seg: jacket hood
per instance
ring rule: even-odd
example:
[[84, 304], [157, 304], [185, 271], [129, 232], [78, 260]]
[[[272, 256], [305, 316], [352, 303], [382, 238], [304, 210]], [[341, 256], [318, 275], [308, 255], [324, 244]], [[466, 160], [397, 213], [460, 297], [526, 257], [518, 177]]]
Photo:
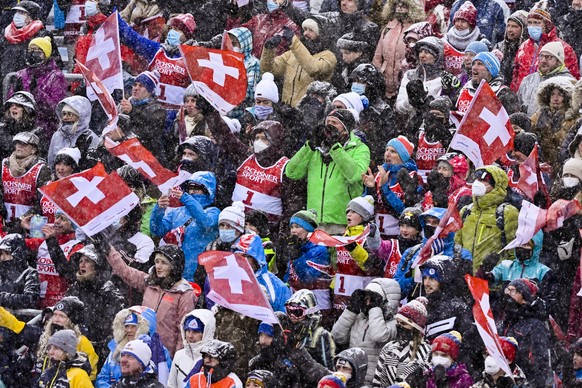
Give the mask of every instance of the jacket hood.
[[241, 47], [241, 50], [244, 55], [246, 61], [247, 59], [252, 57], [252, 49], [253, 45], [252, 34], [248, 28], [242, 27], [237, 27], [239, 28], [234, 28], [228, 31], [229, 34], [233, 36], [238, 40]]
[[198, 154], [199, 158], [197, 161], [200, 163], [201, 170], [214, 170], [215, 162], [217, 152], [216, 147], [209, 137], [198, 135], [187, 138], [182, 144], [178, 145], [177, 154], [180, 158], [185, 148], [191, 149]]
[[[208, 207], [214, 202], [216, 194], [216, 178], [213, 172], [206, 171], [198, 171], [193, 173], [190, 178], [186, 181], [202, 185], [205, 187], [209, 194], [195, 196], [203, 207]], [[201, 201], [200, 196], [205, 197], [205, 199]]]
[[81, 256], [85, 256], [92, 260], [96, 264], [96, 268], [101, 269], [103, 268], [105, 263], [105, 258], [97, 250], [93, 244], [90, 244], [85, 246], [81, 249], [73, 254], [70, 259], [78, 269], [79, 261]]
[[435, 64], [440, 65], [444, 65], [444, 44], [443, 40], [438, 38], [434, 36], [429, 36], [419, 40], [416, 44], [414, 48], [417, 56], [420, 49], [424, 46], [429, 46], [431, 49], [431, 51], [435, 51], [438, 53], [438, 57], [436, 59]]
[[378, 278], [373, 280], [367, 285], [365, 289], [368, 290], [373, 291], [383, 296], [385, 315], [390, 317], [394, 316], [400, 304], [401, 296], [401, 291], [399, 283], [395, 279]]
[[4, 236], [0, 242], [0, 249], [9, 252], [12, 256], [12, 258], [10, 266], [21, 268], [25, 268], [28, 264], [28, 259], [30, 252], [26, 245], [25, 240], [23, 236], [19, 234], [14, 233]]
[[259, 123], [253, 129], [253, 134], [264, 132], [268, 139], [271, 143], [271, 147], [275, 148], [279, 148], [282, 146], [284, 139], [284, 129], [280, 122], [271, 120], [267, 120]]
[[[186, 353], [193, 359], [201, 357], [200, 350], [204, 344], [215, 338], [216, 324], [216, 320], [213, 313], [209, 310], [205, 309], [195, 309], [183, 317], [180, 323], [180, 332]], [[200, 342], [193, 344], [187, 343], [185, 336], [184, 323], [188, 317], [195, 317], [201, 320], [204, 325], [204, 329], [202, 338]]]
[[[508, 19], [508, 21], [512, 21], [516, 23], [521, 26], [522, 30], [520, 39], [518, 43], [519, 43], [520, 46], [522, 42], [529, 38], [528, 32], [527, 29], [527, 22], [528, 12], [523, 10], [518, 10], [510, 15]], [[507, 35], [505, 33], [505, 39]]]
[[[150, 262], [154, 262], [155, 257], [158, 253], [163, 255], [169, 260], [172, 265], [172, 270], [169, 276], [171, 279], [171, 283], [173, 284], [181, 280], [185, 264], [185, 257], [183, 251], [176, 245], [168, 244], [155, 249], [150, 256]], [[148, 280], [154, 283], [158, 283], [159, 278], [157, 278], [155, 270], [151, 270], [155, 267], [151, 266]]]
[[358, 347], [353, 347], [342, 351], [333, 359], [334, 367], [338, 359], [343, 359], [347, 361], [351, 364], [353, 370], [353, 374], [351, 379], [347, 382], [346, 387], [359, 387], [363, 386], [368, 366], [368, 358], [364, 350]]
[[395, 7], [397, 3], [404, 3], [408, 8], [408, 18], [403, 22], [408, 23], [416, 23], [424, 20], [426, 17], [424, 10], [424, 0], [388, 0], [384, 6], [382, 10], [382, 18], [385, 22], [389, 22], [395, 18]]
[[425, 217], [427, 216], [431, 216], [436, 218], [440, 220], [444, 215], [447, 209], [443, 208], [435, 207], [430, 209], [420, 214], [419, 219], [422, 227], [426, 226], [425, 225]]
[[241, 236], [236, 244], [234, 253], [244, 254], [253, 257], [257, 262], [260, 268], [256, 273], [259, 274], [267, 271], [267, 263], [263, 245], [261, 238], [257, 235], [251, 234], [246, 234]]
[[482, 197], [473, 197], [473, 202], [477, 208], [481, 208], [496, 207], [502, 203], [507, 195], [508, 179], [507, 174], [500, 168], [496, 166], [490, 165], [488, 166], [480, 167], [475, 171], [485, 170], [492, 175], [495, 182], [495, 186], [492, 191], [486, 194]]
[[86, 98], [81, 96], [72, 96], [64, 99], [57, 104], [56, 111], [58, 116], [62, 121], [62, 110], [65, 105], [69, 105], [72, 108], [79, 113], [79, 119], [77, 128], [77, 132], [88, 129], [91, 118], [91, 105], [90, 101]]
[[543, 233], [540, 229], [531, 239], [535, 243], [532, 251], [532, 255], [530, 259], [524, 261], [524, 265], [527, 267], [529, 266], [533, 266], [537, 265], [540, 261], [540, 256], [543, 244]]
[[[156, 314], [151, 308], [144, 308], [150, 311], [150, 314], [143, 314], [138, 312], [134, 307], [140, 310], [145, 309], [140, 306], [135, 306], [128, 309], [124, 309], [118, 312], [115, 317], [112, 324], [113, 334], [113, 342], [115, 343], [110, 345], [110, 349], [114, 345], [115, 349], [111, 349], [113, 353], [113, 358], [117, 359], [121, 351], [128, 342], [129, 342], [124, 330], [124, 323], [128, 316], [133, 313], [136, 314], [138, 321], [136, 336], [136, 338], [142, 335], [154, 335], [156, 327], [155, 318]], [[146, 318], [148, 315], [151, 320], [153, 316], [153, 322], [151, 325], [154, 330], [150, 330], [150, 321]]]
[[[568, 110], [572, 110], [572, 98], [574, 93], [576, 80], [572, 78], [560, 76], [554, 76], [540, 83], [538, 87], [538, 94], [537, 92], [536, 100], [539, 106], [549, 108], [552, 91], [556, 88], [560, 90], [565, 95], [565, 102]], [[577, 109], [572, 113], [577, 114]]]

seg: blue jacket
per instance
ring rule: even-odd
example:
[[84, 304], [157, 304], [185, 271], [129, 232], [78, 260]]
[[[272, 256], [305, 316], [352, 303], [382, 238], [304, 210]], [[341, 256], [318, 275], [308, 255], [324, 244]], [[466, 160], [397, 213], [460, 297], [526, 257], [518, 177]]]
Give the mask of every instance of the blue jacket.
[[539, 262], [539, 259], [542, 247], [543, 239], [543, 232], [539, 231], [533, 238], [534, 244], [534, 248], [532, 252], [532, 257], [522, 263], [518, 260], [504, 260], [495, 267], [491, 272], [495, 279], [495, 283], [502, 282], [510, 282], [516, 279], [525, 278], [535, 280], [540, 285], [546, 275], [550, 270], [550, 268]]
[[310, 264], [311, 263], [320, 266], [330, 266], [330, 256], [327, 247], [314, 244], [310, 241], [308, 241], [300, 247], [301, 256], [289, 262], [288, 269], [284, 279], [285, 283], [289, 281], [289, 270], [292, 264], [293, 268], [299, 279], [303, 283], [307, 286], [319, 279], [324, 280], [331, 281], [330, 275]]
[[[481, 33], [486, 36], [490, 42], [492, 47], [497, 43], [503, 41], [506, 27], [505, 21], [509, 16], [509, 8], [501, 0], [470, 0], [477, 10], [477, 25]], [[454, 26], [453, 19], [455, 14], [460, 7], [466, 0], [456, 0], [450, 11], [450, 27]]]
[[216, 193], [216, 178], [212, 172], [204, 171], [194, 173], [189, 180], [203, 185], [209, 193], [192, 195], [185, 193], [179, 199], [185, 206], [167, 211], [155, 204], [150, 220], [150, 229], [152, 234], [160, 237], [172, 230], [181, 227], [191, 220], [185, 229], [183, 242], [181, 247], [185, 255], [185, 266], [183, 276], [187, 281], [192, 281], [198, 264], [198, 255], [205, 251], [206, 246], [218, 237], [218, 220], [220, 209], [210, 206], [214, 201]]
[[[148, 39], [138, 33], [125, 22], [118, 14], [119, 34], [121, 43], [132, 49], [135, 53], [144, 57], [150, 62], [152, 61], [156, 54], [160, 49], [164, 49], [164, 45], [160, 43]], [[181, 57], [179, 50], [173, 50], [169, 51], [165, 50], [168, 57], [173, 58]]]
[[383, 168], [390, 173], [388, 181], [381, 187], [381, 191], [384, 198], [389, 206], [399, 215], [404, 209], [406, 207], [404, 203], [395, 193], [390, 190], [390, 186], [396, 185], [397, 181], [397, 177], [398, 171], [404, 168], [411, 172], [418, 170], [415, 160], [411, 159], [404, 164], [398, 165], [392, 165], [385, 163], [383, 164]]
[[[428, 239], [424, 237], [420, 247], [417, 246], [409, 248], [402, 254], [401, 260], [398, 265], [394, 278], [400, 285], [403, 298], [410, 293], [414, 286], [414, 276], [406, 277], [406, 274], [410, 269], [413, 263], [420, 252], [421, 248], [425, 245]], [[443, 255], [453, 257], [455, 256], [455, 252], [454, 233], [450, 233], [444, 238], [439, 238], [434, 241], [432, 245], [432, 252], [431, 256], [438, 255]], [[421, 226], [424, 228], [425, 223], [423, 218], [430, 216], [440, 219], [444, 216], [446, 209], [442, 208], [432, 208], [421, 214], [420, 219]], [[460, 253], [462, 259], [472, 261], [472, 256], [470, 252], [462, 247]], [[412, 256], [406, 260], [412, 250], [416, 250]]]

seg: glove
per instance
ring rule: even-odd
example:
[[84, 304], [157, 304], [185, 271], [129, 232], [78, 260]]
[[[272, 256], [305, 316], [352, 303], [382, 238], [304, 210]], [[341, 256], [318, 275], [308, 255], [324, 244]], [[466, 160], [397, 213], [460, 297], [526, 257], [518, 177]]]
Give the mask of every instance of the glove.
[[431, 170], [427, 177], [427, 182], [429, 190], [433, 191], [446, 191], [449, 186], [449, 179], [444, 177], [443, 175], [439, 173], [435, 170]]
[[374, 307], [382, 307], [384, 301], [382, 295], [376, 292], [368, 290], [366, 290], [366, 293], [369, 298], [368, 309], [370, 309]]
[[411, 81], [406, 85], [406, 89], [408, 97], [409, 102], [413, 107], [418, 109], [422, 107], [428, 94], [424, 87], [423, 83], [420, 79], [416, 79]]
[[560, 241], [557, 248], [557, 252], [559, 257], [561, 261], [567, 260], [571, 258], [575, 240], [573, 236], [569, 241]]
[[356, 249], [358, 244], [356, 242], [352, 242], [352, 243], [345, 245], [345, 248], [350, 252]]
[[288, 26], [284, 26], [282, 32], [281, 36], [286, 40], [287, 44], [289, 44], [290, 45], [295, 34]]
[[380, 248], [382, 240], [380, 236], [380, 234], [377, 227], [375, 223], [370, 223], [370, 232], [367, 239], [367, 244], [368, 248], [372, 251], [376, 251]]
[[0, 307], [0, 326], [8, 329], [18, 334], [22, 331], [25, 326], [25, 322], [19, 320], [13, 315], [2, 307]]
[[308, 144], [310, 148], [314, 151], [315, 151], [317, 147], [321, 146], [324, 138], [324, 131], [325, 125], [317, 125], [313, 130], [308, 140]]
[[446, 370], [444, 366], [442, 365], [436, 365], [433, 370], [434, 372], [434, 378], [437, 385], [437, 387], [446, 387], [446, 378], [447, 378], [446, 374]]
[[264, 48], [269, 49], [273, 49], [279, 46], [283, 38], [279, 35], [274, 35], [276, 36], [273, 36], [266, 41], [264, 45]]
[[495, 266], [496, 266], [500, 259], [500, 255], [496, 253], [488, 253], [484, 258], [480, 268], [484, 271], [487, 272], [491, 272]]
[[324, 136], [323, 142], [323, 146], [325, 146], [329, 149], [331, 149], [334, 145], [340, 141], [340, 136], [339, 132], [336, 127], [331, 126], [334, 128], [329, 128], [328, 134]]
[[356, 314], [359, 314], [364, 306], [365, 303], [366, 291], [362, 289], [357, 289], [351, 295], [349, 303], [347, 307], [348, 310]]
[[414, 178], [409, 175], [408, 170], [403, 168], [398, 171], [397, 175], [397, 179], [405, 193], [405, 194], [412, 195], [416, 194], [417, 186], [417, 182]]
[[448, 94], [448, 93], [452, 92], [457, 89], [461, 86], [461, 84], [458, 78], [452, 74], [448, 72], [444, 71], [441, 76], [441, 83], [443, 91]]
[[200, 96], [196, 99], [196, 107], [204, 116], [216, 110], [212, 107], [212, 106], [204, 97]]
[[287, 239], [287, 254], [289, 258], [289, 259], [294, 260], [300, 257], [301, 255], [300, 248], [302, 244], [298, 236], [294, 235], [290, 235]]

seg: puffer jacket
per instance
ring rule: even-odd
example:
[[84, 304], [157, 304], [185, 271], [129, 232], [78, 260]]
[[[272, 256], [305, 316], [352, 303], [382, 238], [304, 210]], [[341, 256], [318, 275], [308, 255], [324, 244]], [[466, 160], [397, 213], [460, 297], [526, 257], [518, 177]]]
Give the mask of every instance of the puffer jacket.
[[374, 374], [373, 387], [387, 387], [405, 379], [419, 367], [425, 369], [428, 365], [428, 360], [431, 353], [431, 345], [424, 338], [418, 345], [416, 352], [413, 357], [412, 341], [407, 341], [396, 339], [389, 342], [385, 345], [380, 353]]
[[317, 245], [310, 241], [308, 241], [304, 244], [300, 246], [300, 257], [289, 257], [288, 270], [284, 279], [296, 292], [301, 289], [318, 290], [329, 288], [331, 281], [331, 270], [330, 255], [328, 249], [323, 246]]
[[56, 363], [50, 363], [50, 368], [46, 369], [43, 369], [38, 384], [38, 388], [91, 388], [93, 385], [89, 377], [91, 367], [85, 353], [77, 353], [73, 359], [68, 361], [63, 361]]
[[530, 38], [523, 42], [517, 53], [514, 63], [513, 78], [510, 86], [513, 91], [517, 92], [524, 77], [536, 71], [538, 67], [539, 52], [544, 45], [550, 42], [559, 41], [564, 47], [565, 58], [564, 63], [574, 78], [579, 79], [580, 75], [578, 61], [578, 57], [570, 45], [557, 37], [557, 28], [553, 28], [550, 32], [542, 35], [539, 42], [536, 42]]
[[[393, 317], [399, 305], [401, 296], [400, 287], [396, 281], [392, 279], [379, 278], [371, 281], [365, 289], [376, 291], [380, 289], [384, 292], [383, 298], [384, 304], [382, 308], [378, 307], [371, 308], [367, 315], [361, 312], [357, 314], [347, 309], [345, 309], [333, 327], [331, 333], [337, 343], [343, 345], [348, 344], [349, 348], [358, 347], [363, 349], [368, 357], [368, 367], [365, 378], [366, 384], [371, 384], [373, 379], [379, 354], [385, 344], [396, 337], [396, 322]], [[342, 357], [340, 352], [337, 357]]]
[[28, 265], [27, 260], [27, 253], [31, 254], [25, 244], [24, 238], [18, 234], [12, 234], [4, 237], [2, 241], [13, 240], [11, 247], [12, 260], [4, 261], [0, 261], [0, 306], [11, 309], [15, 309], [36, 308], [40, 290], [40, 285], [37, 271]]
[[[472, 386], [473, 380], [467, 370], [464, 364], [460, 363], [456, 363], [450, 367], [446, 371], [445, 386], [449, 388], [468, 388]], [[442, 386], [440, 380], [437, 384], [434, 371], [431, 367], [428, 374], [428, 380], [425, 388], [436, 388]]]
[[351, 365], [353, 372], [351, 378], [346, 383], [346, 388], [360, 388], [365, 387], [365, 382], [366, 374], [365, 372], [370, 370], [369, 359], [369, 353], [364, 352], [364, 350], [358, 347], [359, 348], [352, 348], [346, 349], [339, 353], [334, 359], [334, 365], [336, 365], [339, 358], [348, 361]]
[[[481, 197], [473, 197], [473, 203], [464, 207], [461, 211], [461, 217], [470, 209], [470, 214], [466, 216], [462, 228], [456, 232], [454, 241], [471, 252], [473, 259], [473, 272], [478, 269], [486, 255], [491, 252], [500, 252], [504, 246], [502, 242], [502, 232], [497, 226], [496, 211], [498, 206], [503, 203], [507, 194], [508, 178], [503, 170], [495, 166], [485, 166], [477, 170], [485, 170], [492, 175], [495, 182], [495, 186], [492, 191]], [[507, 243], [514, 240], [517, 228], [518, 211], [514, 206], [507, 204], [504, 209], [504, 230]], [[515, 255], [512, 250], [502, 252], [502, 258], [513, 259]]]
[[221, 211], [212, 205], [214, 201], [216, 192], [216, 179], [213, 173], [206, 171], [201, 171], [193, 174], [189, 181], [203, 185], [209, 194], [192, 195], [185, 193], [179, 199], [184, 206], [166, 211], [155, 204], [150, 220], [150, 231], [157, 236], [162, 236], [175, 229], [185, 226], [183, 243], [181, 248], [184, 252], [186, 262], [183, 275], [185, 279], [192, 280], [198, 264], [198, 255], [204, 251], [206, 246], [218, 237], [218, 217]]
[[338, 145], [334, 146], [326, 159], [331, 159], [328, 163], [319, 151], [313, 151], [308, 144], [304, 145], [287, 164], [285, 173], [288, 178], [295, 180], [303, 179], [307, 174], [307, 208], [317, 210], [318, 222], [345, 225], [346, 221], [345, 210], [350, 200], [363, 194], [363, 185], [361, 176], [366, 170], [370, 162], [370, 152], [368, 147], [352, 132], [348, 141], [343, 147]]
[[[177, 351], [173, 360], [167, 386], [169, 388], [183, 388], [186, 384], [188, 380], [184, 381], [196, 363], [202, 356], [200, 352], [201, 348], [209, 341], [215, 338], [216, 322], [214, 315], [211, 311], [203, 309], [196, 309], [183, 317], [181, 322], [180, 327], [184, 348]], [[184, 330], [184, 323], [187, 318], [192, 316], [200, 319], [204, 325], [204, 329], [201, 341], [193, 344], [187, 343]]]
[[91, 103], [87, 98], [80, 96], [72, 96], [64, 99], [57, 104], [56, 111], [58, 116], [62, 121], [62, 110], [65, 105], [69, 106], [79, 113], [79, 119], [75, 124], [71, 125], [62, 123], [58, 130], [52, 136], [48, 152], [48, 165], [53, 167], [56, 154], [62, 149], [68, 147], [78, 147], [82, 156], [86, 156], [89, 149], [97, 146], [99, 142], [97, 135], [88, 127], [91, 119]]
[[565, 66], [561, 66], [551, 72], [543, 75], [538, 71], [528, 75], [523, 79], [517, 94], [523, 111], [525, 109], [528, 116], [531, 117], [539, 108], [537, 101], [538, 92], [540, 83], [555, 77], [565, 78], [570, 78], [573, 82], [577, 82]]
[[[477, 26], [482, 34], [484, 34], [491, 43], [493, 45], [503, 40], [505, 32], [506, 21], [510, 15], [508, 6], [502, 1], [497, 0], [493, 1], [483, 0], [472, 0], [471, 3], [477, 8]], [[450, 15], [449, 28], [454, 25], [454, 15], [465, 1], [466, 0], [457, 0], [451, 8]]]

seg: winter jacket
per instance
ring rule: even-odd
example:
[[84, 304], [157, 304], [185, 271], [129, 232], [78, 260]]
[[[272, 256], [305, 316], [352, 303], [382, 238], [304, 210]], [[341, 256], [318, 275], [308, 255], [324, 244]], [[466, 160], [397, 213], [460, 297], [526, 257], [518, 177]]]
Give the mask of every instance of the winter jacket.
[[[495, 0], [471, 0], [472, 4], [477, 8], [477, 26], [481, 33], [485, 35], [492, 45], [494, 45], [498, 42], [503, 40], [506, 26], [506, 21], [509, 16], [509, 9], [503, 1]], [[454, 16], [464, 2], [464, 0], [458, 0], [451, 6], [449, 28], [454, 25]]]
[[578, 294], [582, 288], [582, 284], [581, 280], [580, 271], [576, 271], [576, 275], [570, 294], [569, 305], [570, 307], [568, 321], [568, 339], [571, 341], [575, 341], [579, 338], [582, 338], [582, 296], [579, 296]]
[[[44, 140], [46, 139], [44, 128], [36, 126], [36, 113], [34, 109], [25, 108], [23, 118], [16, 120], [9, 116], [8, 117], [4, 116], [0, 117], [0, 160], [3, 160], [11, 155], [14, 150], [14, 146], [12, 142], [13, 137], [18, 133], [23, 132], [32, 132]], [[45, 157], [48, 144], [42, 144], [42, 141], [39, 145], [38, 155]], [[9, 109], [9, 105], [5, 105], [5, 109]]]
[[334, 145], [325, 159], [319, 151], [313, 151], [308, 144], [304, 145], [287, 164], [285, 174], [291, 179], [297, 180], [307, 176], [308, 191], [307, 196], [307, 208], [316, 210], [318, 215], [318, 222], [346, 225], [345, 210], [350, 200], [361, 195], [363, 191], [363, 186], [361, 176], [366, 170], [370, 162], [370, 153], [368, 147], [352, 132], [348, 141], [343, 147], [338, 144]]
[[550, 42], [557, 41], [561, 42], [564, 47], [565, 58], [564, 63], [574, 78], [579, 79], [580, 75], [578, 63], [578, 57], [570, 45], [562, 40], [558, 38], [555, 26], [548, 34], [543, 33], [538, 43], [530, 38], [523, 42], [517, 53], [514, 63], [514, 68], [511, 89], [516, 93], [524, 77], [538, 70], [538, 59], [541, 48], [546, 44]]
[[527, 20], [528, 12], [523, 10], [518, 10], [511, 14], [507, 21], [512, 21], [520, 26], [522, 30], [520, 37], [514, 41], [507, 40], [507, 32], [505, 33], [504, 40], [499, 42], [493, 47], [503, 53], [503, 58], [501, 62], [500, 75], [503, 77], [505, 85], [511, 85], [513, 74], [514, 60], [518, 50], [521, 45], [529, 36], [527, 29]]
[[575, 10], [570, 8], [568, 13], [560, 18], [557, 23], [560, 36], [564, 41], [571, 45], [575, 53], [579, 55], [582, 53], [582, 14], [581, 10]]
[[24, 238], [19, 235], [14, 235], [18, 245], [13, 249], [12, 260], [4, 261], [0, 261], [0, 306], [15, 310], [21, 309], [36, 308], [39, 296], [40, 289], [40, 285], [37, 271], [28, 265], [27, 258], [28, 249], [26, 248]]
[[235, 373], [230, 373], [225, 377], [219, 381], [211, 384], [208, 382], [204, 372], [200, 372], [190, 378], [186, 387], [189, 388], [241, 388], [244, 386], [242, 382]]
[[127, 5], [120, 13], [121, 18], [130, 24], [138, 24], [145, 19], [158, 15], [162, 15], [162, 10], [159, 4], [159, 1], [143, 0], [131, 0]]
[[[336, 42], [344, 34], [352, 32], [355, 36], [364, 38], [370, 44], [364, 49], [363, 56], [365, 59], [365, 63], [369, 63], [375, 51], [375, 46], [379, 40], [380, 34], [379, 26], [370, 20], [364, 11], [359, 10], [350, 14], [345, 14], [340, 9], [336, 12], [325, 12], [318, 14], [324, 17], [329, 21], [329, 25], [328, 29], [331, 34], [330, 38], [332, 42]], [[339, 54], [335, 48], [336, 55]]]
[[[165, 145], [162, 140], [162, 135], [166, 119], [166, 111], [158, 102], [154, 97], [148, 100], [143, 104], [132, 104], [132, 109], [129, 113], [130, 121], [130, 131], [139, 137], [140, 141], [145, 148], [156, 155], [156, 158], [163, 164], [167, 163], [167, 154], [165, 150]], [[130, 102], [133, 100], [130, 96]]]
[[387, 343], [380, 352], [374, 374], [373, 387], [386, 387], [395, 384], [399, 381], [405, 380], [409, 375], [419, 367], [423, 368], [428, 365], [428, 359], [431, 353], [431, 345], [424, 339], [418, 345], [415, 356], [416, 357], [412, 357], [412, 350], [411, 346], [412, 342], [397, 339]]
[[274, 76], [283, 78], [283, 86], [281, 94], [281, 101], [295, 107], [307, 91], [307, 87], [314, 81], [329, 81], [332, 77], [337, 61], [335, 55], [328, 49], [312, 54], [304, 44], [301, 39], [294, 36], [287, 52], [279, 56], [275, 57], [275, 49], [263, 49], [260, 66], [262, 72], [272, 72]]
[[74, 359], [66, 361], [61, 361], [56, 364], [51, 362], [50, 368], [45, 369], [43, 368], [38, 384], [38, 388], [92, 388], [93, 386], [88, 374], [92, 370], [85, 354], [83, 353], [77, 353]]
[[148, 279], [153, 275], [153, 268], [148, 274], [132, 268], [126, 264], [115, 249], [111, 249], [107, 259], [112, 268], [114, 273], [121, 277], [126, 283], [144, 293], [142, 305], [154, 309], [158, 317], [157, 321], [159, 329], [159, 334], [163, 343], [173, 355], [177, 349], [181, 349], [184, 346], [180, 340], [180, 332], [178, 324], [183, 316], [194, 308], [196, 301], [196, 297], [190, 284], [182, 278], [175, 283], [168, 289], [163, 289], [158, 285], [148, 284]]
[[[288, 17], [283, 10], [278, 9], [268, 13], [258, 14], [254, 16], [248, 21], [241, 25], [251, 31], [253, 38], [253, 44], [252, 55], [257, 58], [261, 57], [264, 45], [267, 40], [278, 33], [282, 32], [283, 27], [285, 26], [289, 28], [297, 35], [301, 35], [301, 28]], [[283, 43], [278, 48], [277, 55], [283, 54]]]
[[339, 318], [335, 323], [332, 330], [332, 335], [337, 343], [341, 345], [348, 345], [349, 348], [358, 347], [363, 349], [368, 357], [368, 367], [365, 378], [366, 384], [371, 384], [373, 379], [375, 370], [380, 352], [385, 344], [396, 338], [396, 322], [393, 317], [399, 305], [401, 297], [400, 291], [400, 287], [395, 280], [379, 278], [371, 281], [366, 288], [376, 290], [380, 287], [384, 292], [383, 298], [384, 304], [382, 307], [374, 307], [370, 309], [367, 315], [362, 312], [357, 314], [347, 309], [344, 310]]
[[17, 72], [17, 85], [14, 91], [22, 90], [30, 92], [34, 97], [37, 105], [36, 118], [36, 125], [44, 129], [43, 140], [48, 143], [59, 126], [59, 118], [55, 110], [58, 103], [66, 97], [67, 85], [63, 72], [59, 69], [54, 60], [52, 59], [36, 67], [28, 67]]
[[[518, 210], [512, 205], [506, 204], [503, 211], [505, 242], [502, 242], [502, 231], [497, 226], [496, 210], [503, 203], [507, 194], [508, 179], [506, 173], [498, 167], [492, 166], [485, 166], [477, 170], [485, 170], [492, 175], [495, 182], [495, 186], [492, 191], [481, 197], [473, 197], [473, 203], [461, 209], [461, 216], [470, 211], [464, 220], [463, 226], [455, 235], [455, 241], [471, 252], [473, 259], [473, 272], [478, 269], [486, 255], [491, 252], [500, 252], [504, 246], [515, 238], [517, 227]], [[514, 252], [504, 251], [501, 258], [514, 259]]]
[[[250, 31], [246, 28], [242, 27], [234, 28], [227, 32], [237, 38], [240, 45], [241, 51], [244, 55], [244, 61], [247, 77], [247, 90], [245, 102], [249, 106], [254, 103], [254, 92], [256, 85], [260, 80], [261, 68], [260, 63], [258, 58], [252, 55], [253, 41], [253, 37]], [[212, 6], [217, 7], [216, 3]]]
[[[171, 368], [167, 386], [169, 388], [184, 388], [187, 382], [186, 378], [196, 363], [202, 357], [200, 350], [206, 343], [214, 338], [216, 327], [216, 321], [213, 313], [208, 310], [202, 309], [196, 309], [183, 317], [181, 322], [180, 327], [184, 348], [177, 351], [174, 357]], [[188, 343], [185, 336], [184, 323], [188, 317], [196, 317], [201, 320], [204, 325], [203, 337], [201, 341], [193, 344]]]
[[491, 376], [484, 372], [482, 374], [483, 379], [477, 382], [470, 387], [473, 388], [489, 388], [506, 387], [510, 384], [509, 386], [516, 388], [529, 387], [528, 382], [524, 373], [519, 366], [513, 364], [509, 366], [512, 367], [513, 381], [508, 380], [510, 377], [500, 377], [495, 384]]
[[297, 291], [301, 289], [307, 289], [320, 292], [327, 292], [328, 306], [326, 307], [324, 301], [318, 299], [318, 306], [322, 309], [330, 308], [329, 299], [329, 287], [332, 280], [332, 272], [331, 268], [330, 255], [327, 247], [316, 245], [309, 240], [299, 247], [300, 257], [289, 257], [288, 268], [286, 275], [285, 273], [284, 281], [289, 284], [293, 291]]
[[[446, 373], [444, 383], [446, 387], [451, 388], [468, 388], [472, 386], [473, 380], [471, 376], [467, 370], [464, 364], [455, 362], [452, 366], [446, 369]], [[434, 370], [432, 367], [428, 372], [428, 380], [425, 388], [435, 388], [443, 386], [443, 382], [441, 381], [437, 382], [435, 378]]]
[[[347, 381], [346, 388], [360, 388], [369, 387], [368, 383], [365, 383], [366, 374], [370, 369], [369, 359], [369, 355], [360, 348], [348, 348], [339, 353], [334, 359], [334, 364], [337, 364], [338, 358], [349, 362], [352, 368], [352, 377]], [[366, 373], [362, 370], [362, 366], [366, 366]], [[374, 362], [373, 368], [375, 368], [376, 362]]]
[[576, 81], [565, 66], [561, 66], [551, 72], [543, 75], [538, 71], [524, 77], [517, 93], [523, 111], [525, 109], [528, 116], [531, 117], [539, 108], [537, 101], [538, 92], [540, 83], [555, 77], [565, 78], [569, 78], [574, 82]]
[[114, 388], [164, 388], [164, 385], [159, 382], [155, 373], [152, 369], [150, 372], [141, 375], [137, 377], [130, 377], [126, 376], [122, 378], [111, 387]]
[[74, 147], [79, 148], [83, 159], [87, 155], [87, 151], [92, 147], [96, 147], [99, 142], [99, 138], [89, 127], [89, 123], [91, 119], [91, 103], [87, 98], [80, 96], [72, 96], [66, 98], [59, 102], [56, 108], [57, 115], [62, 119], [62, 110], [65, 105], [72, 107], [75, 111], [79, 112], [79, 118], [77, 122], [73, 124], [61, 123], [58, 131], [54, 133], [51, 139], [48, 154], [48, 163], [50, 167], [54, 166], [54, 161], [58, 152], [64, 148], [69, 147]]
[[206, 246], [218, 237], [218, 218], [220, 210], [212, 205], [214, 201], [216, 192], [216, 178], [212, 172], [197, 172], [188, 180], [203, 185], [209, 194], [192, 195], [185, 193], [179, 199], [184, 206], [166, 211], [155, 204], [150, 221], [150, 231], [157, 236], [162, 236], [174, 229], [185, 226], [184, 239], [181, 247], [184, 252], [186, 262], [183, 275], [185, 279], [192, 280], [198, 264], [198, 255], [204, 251]]
[[[502, 78], [498, 76], [488, 81], [489, 85], [509, 115], [520, 111], [521, 108], [519, 102], [517, 94], [510, 89], [509, 87], [505, 86]], [[458, 110], [464, 113], [468, 110], [471, 101], [479, 85], [475, 85], [470, 79], [460, 91], [456, 105]]]

